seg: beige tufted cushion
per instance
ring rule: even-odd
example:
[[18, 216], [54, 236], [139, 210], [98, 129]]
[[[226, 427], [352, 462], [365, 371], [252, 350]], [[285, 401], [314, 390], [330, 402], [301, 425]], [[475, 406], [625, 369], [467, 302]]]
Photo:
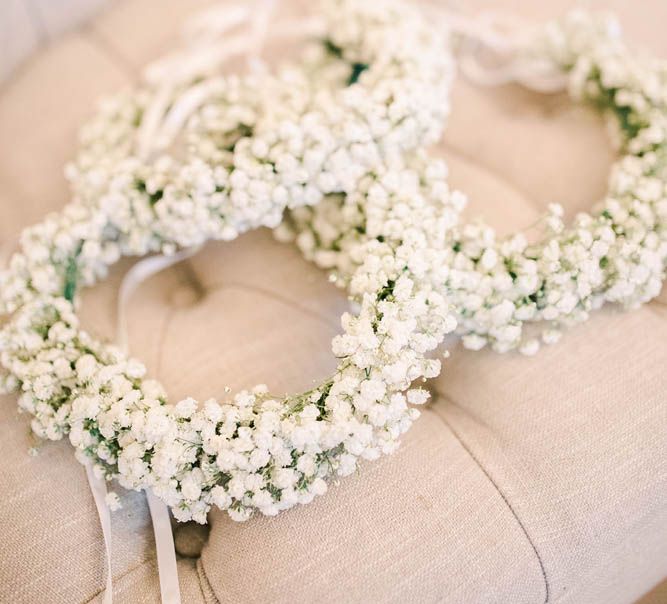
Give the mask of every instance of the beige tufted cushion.
[[[394, 602], [631, 603], [667, 573], [667, 377], [667, 309], [658, 301], [635, 313], [605, 310], [535, 358], [463, 351], [455, 344], [443, 376], [433, 383], [434, 400], [394, 456], [366, 466], [314, 503], [272, 519], [261, 518], [239, 525], [213, 512], [209, 537], [199, 558], [195, 556], [207, 534], [179, 526], [175, 539], [181, 556], [178, 573], [184, 602]], [[236, 388], [265, 380], [275, 390], [297, 390], [326, 375], [333, 365], [328, 346], [347, 300], [293, 249], [277, 243], [262, 230], [228, 244], [212, 244], [194, 258], [149, 280], [133, 297], [129, 319], [132, 348], [175, 397], [219, 395], [226, 384]], [[207, 0], [118, 0], [81, 31], [71, 33], [38, 54], [0, 92], [0, 241], [8, 242], [25, 226], [68, 200], [61, 166], [75, 152], [75, 130], [92, 110], [95, 97], [136, 80], [139, 67], [168, 48], [184, 16]], [[603, 194], [611, 154], [598, 118], [560, 96], [543, 97], [517, 89], [479, 90], [459, 81], [454, 96], [454, 113], [441, 151], [449, 161], [452, 182], [471, 194], [470, 215], [483, 214], [504, 233], [533, 222], [546, 201], [561, 200], [572, 214]], [[29, 457], [27, 421], [16, 413], [13, 398], [0, 399], [0, 538], [0, 602], [62, 604], [98, 599], [103, 585], [103, 541], [85, 476], [66, 443], [47, 444], [38, 458]], [[117, 602], [159, 602], [159, 592], [150, 522], [142, 494], [131, 494], [113, 518], [114, 596]], [[85, 295], [83, 317], [90, 329], [113, 338], [117, 286], [130, 263], [124, 262], [106, 282]], [[667, 16], [662, 0], [652, 0], [633, 10], [619, 0], [616, 4], [631, 34], [667, 57], [660, 24]], [[532, 3], [505, 1], [492, 4], [539, 18], [563, 11], [567, 0]], [[491, 6], [476, 0], [468, 10]]]

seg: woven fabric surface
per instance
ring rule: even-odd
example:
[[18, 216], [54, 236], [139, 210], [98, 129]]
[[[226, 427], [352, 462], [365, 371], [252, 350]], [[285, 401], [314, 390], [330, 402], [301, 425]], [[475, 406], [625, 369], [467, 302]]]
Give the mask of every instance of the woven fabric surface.
[[[394, 456], [363, 467], [310, 506], [237, 525], [221, 513], [212, 513], [210, 534], [176, 528], [181, 588], [184, 603], [241, 602], [386, 602], [630, 604], [666, 576], [667, 563], [667, 293], [635, 313], [604, 310], [534, 358], [467, 352], [451, 341], [452, 357], [432, 387], [435, 398]], [[273, 391], [294, 391], [324, 377], [335, 365], [328, 346], [347, 298], [292, 248], [275, 242], [268, 231], [257, 231], [230, 243], [208, 245], [200, 254], [152, 278], [136, 292], [129, 309], [130, 347], [174, 397], [219, 395], [226, 385], [236, 389], [266, 381]], [[206, 0], [115, 0], [84, 25], [39, 49], [0, 89], [0, 245], [11, 246], [22, 229], [69, 199], [61, 169], [76, 151], [76, 132], [101, 95], [135, 83], [142, 66], [171, 47], [185, 16], [210, 3]], [[438, 150], [449, 162], [452, 184], [470, 194], [469, 217], [482, 215], [504, 233], [532, 224], [548, 201], [560, 201], [571, 216], [601, 198], [613, 156], [599, 116], [559, 95], [541, 96], [510, 86], [495, 90], [475, 88], [462, 80], [456, 83], [450, 127]], [[0, 398], [0, 536], [0, 601], [20, 604], [100, 602], [105, 569], [102, 535], [84, 474], [67, 443], [48, 443], [37, 458], [29, 455], [28, 421], [17, 413], [14, 398]], [[133, 492], [112, 519], [115, 602], [160, 602], [150, 521], [143, 495]], [[667, 42], [662, 33], [667, 7], [659, 0], [638, 4], [598, 0], [589, 5], [616, 10], [631, 40], [667, 57]], [[82, 317], [88, 328], [105, 337], [113, 338], [117, 287], [131, 262], [122, 262], [107, 281], [84, 295]], [[539, 20], [562, 13], [572, 3], [566, 0], [473, 2], [461, 6], [469, 13], [492, 8]]]

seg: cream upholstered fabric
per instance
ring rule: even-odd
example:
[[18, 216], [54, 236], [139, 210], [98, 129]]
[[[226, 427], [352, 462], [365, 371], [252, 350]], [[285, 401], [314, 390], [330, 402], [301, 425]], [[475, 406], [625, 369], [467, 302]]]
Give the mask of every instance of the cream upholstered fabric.
[[[209, 535], [188, 525], [175, 530], [183, 602], [266, 602], [631, 603], [667, 574], [667, 296], [632, 314], [607, 309], [534, 358], [466, 352], [452, 341], [453, 356], [433, 386], [434, 400], [394, 456], [366, 466], [314, 503], [272, 519], [258, 518], [241, 525], [213, 512]], [[274, 390], [296, 390], [325, 375], [334, 364], [327, 345], [347, 300], [293, 249], [277, 243], [263, 230], [229, 244], [212, 244], [194, 258], [149, 280], [133, 298], [129, 318], [132, 350], [162, 380], [173, 397], [219, 395], [226, 384], [236, 388], [266, 380]], [[61, 167], [75, 150], [75, 130], [93, 109], [96, 96], [135, 82], [139, 67], [168, 48], [184, 16], [207, 0], [118, 0], [81, 30], [67, 35], [34, 56], [0, 91], [0, 242], [10, 244], [19, 230], [68, 200]], [[470, 215], [483, 214], [504, 232], [531, 224], [546, 201], [560, 200], [572, 214], [602, 195], [611, 154], [598, 118], [560, 96], [543, 97], [511, 87], [483, 91], [459, 81], [449, 130], [440, 150], [449, 161], [452, 182], [471, 194]], [[104, 565], [102, 536], [83, 472], [66, 443], [47, 444], [38, 457], [30, 457], [27, 421], [16, 413], [14, 399], [0, 399], [0, 534], [0, 601], [18, 603], [70, 603], [101, 599]], [[114, 596], [117, 602], [159, 602], [159, 592], [150, 522], [142, 494], [126, 495], [124, 509], [113, 516]], [[659, 25], [667, 15], [662, 1], [653, 0], [633, 9], [619, 1], [617, 7], [630, 35], [667, 57]], [[115, 324], [115, 295], [127, 261], [103, 284], [85, 295], [83, 316], [90, 329], [112, 338]], [[566, 0], [531, 3], [502, 0], [491, 7], [540, 18], [563, 11]], [[466, 7], [471, 11], [492, 6], [477, 0]]]
[[51, 0], [4, 0], [0, 5], [0, 82], [7, 78], [32, 53], [42, 45], [88, 18], [111, 0], [59, 0], [55, 3]]

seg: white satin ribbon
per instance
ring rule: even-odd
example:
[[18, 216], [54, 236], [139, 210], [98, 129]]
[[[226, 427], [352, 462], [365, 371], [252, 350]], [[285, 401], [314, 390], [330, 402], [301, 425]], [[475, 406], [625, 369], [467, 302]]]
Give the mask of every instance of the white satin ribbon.
[[[210, 87], [218, 85], [217, 77], [223, 64], [234, 56], [244, 56], [251, 72], [261, 73], [265, 67], [261, 57], [271, 22], [271, 38], [276, 39], [291, 37], [295, 34], [317, 36], [323, 33], [323, 22], [321, 18], [311, 18], [271, 20], [278, 0], [257, 0], [250, 11], [246, 5], [215, 7], [196, 17], [187, 24], [185, 30], [190, 43], [185, 50], [167, 56], [149, 65], [144, 72], [145, 79], [158, 88], [158, 92], [146, 111], [135, 140], [135, 145], [138, 156], [145, 159], [166, 148], [172, 143], [188, 119], [209, 96]], [[200, 83], [183, 91], [178, 91], [184, 82], [192, 82], [195, 78], [202, 79]], [[241, 32], [228, 34], [232, 29], [242, 25], [246, 26]]]
[[[482, 12], [470, 17], [438, 7], [430, 6], [426, 10], [447, 29], [457, 35], [459, 39], [458, 60], [460, 68], [465, 77], [477, 85], [494, 86], [512, 83], [518, 83], [527, 88], [544, 93], [558, 92], [567, 86], [567, 78], [559, 67], [554, 63], [533, 57], [523, 51], [529, 46], [536, 30], [535, 26], [515, 16], [508, 16], [488, 11]], [[492, 68], [482, 65], [480, 50], [490, 53], [502, 61], [498, 67]]]
[[102, 529], [105, 548], [106, 564], [106, 584], [103, 601], [103, 604], [112, 604], [112, 579], [111, 556], [111, 522], [110, 511], [106, 502], [107, 491], [106, 482], [104, 478], [96, 474], [91, 463], [85, 464], [86, 474], [91, 492], [93, 496]]
[[181, 604], [180, 590], [176, 556], [170, 517], [168, 508], [165, 503], [148, 490], [146, 494], [153, 526], [153, 530], [155, 539], [156, 553], [162, 604]]
[[[180, 591], [174, 542], [168, 507], [148, 490], [146, 494], [153, 527], [156, 549], [156, 555], [162, 604], [181, 604]], [[128, 333], [126, 315], [126, 306], [137, 287], [153, 275], [179, 262], [195, 253], [199, 248], [193, 248], [168, 256], [153, 256], [140, 261], [129, 270], [122, 282], [119, 293], [117, 311], [117, 343], [122, 350], [128, 351]], [[112, 604], [111, 535], [111, 515], [106, 500], [107, 492], [106, 481], [95, 473], [91, 464], [86, 464], [86, 473], [90, 489], [95, 502], [102, 530], [105, 547], [106, 561], [106, 585], [103, 604]]]
[[[173, 535], [168, 507], [150, 491], [146, 491], [147, 499], [152, 522], [156, 549], [156, 555], [162, 604], [181, 604], [177, 565]], [[127, 306], [132, 295], [141, 284], [153, 275], [195, 254], [199, 248], [191, 248], [169, 256], [153, 256], [139, 261], [130, 269], [124, 278], [120, 288], [117, 306], [117, 327], [116, 342], [123, 351], [128, 351], [128, 333], [126, 313]]]
[[260, 0], [260, 4], [253, 16], [251, 27], [249, 46], [247, 57], [248, 65], [252, 71], [260, 71], [264, 66], [261, 56], [268, 30], [270, 20], [276, 4], [276, 0]]
[[229, 5], [225, 3], [224, 7], [218, 6], [214, 6], [189, 17], [184, 26], [183, 32], [186, 39], [200, 41], [204, 44], [208, 43], [212, 37], [217, 37], [222, 33], [226, 32], [248, 21], [254, 8], [251, 3], [245, 4]]

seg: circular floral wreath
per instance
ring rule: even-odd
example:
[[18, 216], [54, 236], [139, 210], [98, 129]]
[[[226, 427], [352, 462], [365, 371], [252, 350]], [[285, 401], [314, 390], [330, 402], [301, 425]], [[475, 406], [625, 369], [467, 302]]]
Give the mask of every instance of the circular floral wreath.
[[[627, 153], [614, 170], [609, 198], [600, 213], [577, 218], [574, 228], [564, 229], [555, 209], [547, 220], [554, 234], [542, 245], [528, 246], [517, 236], [497, 244], [489, 228], [470, 225], [454, 228], [465, 199], [447, 188], [445, 166], [416, 148], [439, 134], [443, 102], [434, 91], [447, 92], [451, 63], [440, 39], [406, 8], [374, 8], [335, 3], [328, 37], [307, 78], [296, 74], [258, 82], [219, 80], [199, 94], [212, 100], [198, 104], [184, 87], [177, 102], [162, 102], [162, 107], [198, 105], [185, 130], [191, 159], [182, 164], [166, 155], [145, 162], [131, 152], [137, 126], [152, 119], [150, 90], [109, 105], [84, 136], [86, 148], [70, 175], [78, 198], [60, 215], [26, 231], [1, 288], [4, 311], [17, 311], [0, 338], [7, 388], [22, 390], [20, 405], [34, 416], [32, 426], [38, 435], [57, 440], [67, 433], [82, 460], [91, 460], [108, 476], [133, 489], [149, 488], [171, 506], [177, 518], [204, 521], [211, 504], [227, 510], [234, 519], [245, 520], [255, 508], [268, 515], [307, 501], [326, 489], [325, 476], [353, 472], [358, 458], [371, 459], [391, 451], [417, 414], [408, 404], [425, 402], [427, 391], [411, 387], [415, 380], [437, 375], [440, 363], [426, 357], [454, 327], [456, 314], [469, 347], [490, 340], [498, 351], [519, 345], [523, 320], [574, 320], [606, 300], [639, 303], [656, 294], [665, 264], [664, 67], [634, 61], [600, 24], [575, 17], [551, 27], [531, 51], [570, 75], [573, 90], [613, 110], [620, 118]], [[288, 203], [299, 246], [320, 265], [333, 268], [361, 307], [357, 315], [343, 315], [343, 334], [334, 339], [333, 352], [341, 360], [334, 376], [308, 393], [277, 399], [260, 386], [222, 405], [212, 400], [200, 406], [190, 398], [170, 406], [157, 383], [144, 379], [145, 368], [112, 347], [96, 342], [80, 329], [72, 304], [77, 285], [93, 283], [119, 255], [174, 250], [213, 238], [228, 239], [261, 224], [275, 226]], [[268, 90], [274, 93], [269, 107], [263, 100]], [[170, 122], [168, 111], [162, 122], [168, 132]]]
[[[1, 358], [7, 389], [21, 391], [19, 406], [33, 416], [31, 427], [38, 436], [54, 440], [68, 436], [80, 459], [129, 489], [150, 489], [171, 507], [177, 519], [204, 522], [212, 503], [242, 521], [256, 509], [269, 516], [326, 491], [325, 475], [352, 473], [358, 458], [371, 459], [392, 451], [418, 413], [408, 405], [425, 402], [428, 392], [410, 384], [438, 374], [440, 362], [425, 357], [455, 325], [446, 302], [434, 285], [444, 279], [440, 254], [453, 214], [440, 211], [449, 199], [442, 162], [403, 161], [405, 152], [438, 139], [443, 126], [453, 63], [443, 37], [423, 22], [417, 13], [401, 4], [330, 1], [323, 41], [309, 51], [304, 67], [285, 67], [280, 74], [201, 78], [199, 73], [108, 101], [82, 134], [83, 150], [68, 172], [76, 198], [63, 211], [28, 229], [0, 282], [0, 309], [15, 314], [0, 335]], [[81, 329], [73, 307], [78, 288], [96, 282], [119, 257], [196, 246], [210, 239], [231, 239], [252, 228], [278, 225], [285, 208], [317, 203], [327, 194], [352, 192], [369, 179], [377, 181], [402, 216], [402, 231], [368, 243], [350, 293], [361, 305], [359, 314], [342, 316], [344, 333], [332, 341], [339, 367], [331, 378], [309, 392], [283, 398], [272, 397], [264, 386], [239, 393], [229, 402], [183, 400], [171, 406], [157, 382], [145, 379], [145, 367], [114, 347], [98, 342]], [[164, 151], [178, 133], [185, 158]]]
[[[516, 349], [528, 355], [536, 353], [542, 343], [556, 343], [563, 327], [586, 320], [591, 311], [610, 301], [633, 309], [660, 294], [667, 262], [667, 69], [665, 62], [630, 52], [618, 37], [619, 28], [614, 19], [596, 17], [576, 10], [560, 21], [548, 24], [521, 51], [517, 60], [566, 75], [569, 92], [573, 100], [586, 100], [609, 115], [615, 142], [622, 155], [612, 168], [606, 198], [592, 213], [579, 213], [570, 227], [564, 224], [562, 207], [552, 203], [542, 223], [546, 233], [533, 245], [522, 232], [499, 240], [492, 228], [480, 222], [457, 225], [447, 233], [446, 276], [438, 287], [453, 307], [464, 346], [477, 350], [489, 344], [498, 353]], [[376, 204], [367, 203], [367, 190], [326, 198], [317, 206], [293, 210], [279, 229], [281, 239], [294, 240], [306, 257], [334, 274], [337, 283], [345, 287], [354, 277], [362, 257], [357, 250], [379, 234], [375, 214]], [[525, 323], [534, 323], [542, 333], [525, 334]]]

